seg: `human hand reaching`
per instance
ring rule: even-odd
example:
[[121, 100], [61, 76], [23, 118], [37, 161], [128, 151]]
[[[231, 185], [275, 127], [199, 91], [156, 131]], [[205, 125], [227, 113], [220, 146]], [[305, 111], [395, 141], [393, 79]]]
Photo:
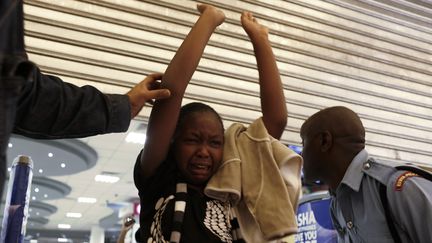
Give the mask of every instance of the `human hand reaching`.
[[119, 236], [117, 240], [117, 243], [125, 243], [125, 238], [127, 233], [133, 226], [135, 222], [135, 220], [132, 215], [128, 216], [123, 219], [122, 227]]
[[167, 89], [162, 89], [158, 80], [161, 80], [163, 74], [159, 73], [154, 73], [149, 75], [142, 81], [130, 90], [127, 94], [129, 98], [131, 106], [131, 118], [134, 118], [138, 114], [145, 104], [147, 102], [152, 103], [154, 99], [164, 99], [170, 97], [170, 91]]
[[241, 23], [243, 28], [248, 35], [251, 40], [253, 40], [256, 38], [263, 37], [267, 38], [268, 37], [269, 29], [265, 26], [258, 23], [258, 22], [251, 12], [245, 11], [243, 11], [241, 17]]
[[133, 216], [128, 216], [124, 218], [121, 231], [124, 232], [126, 232], [130, 230], [133, 226], [135, 222], [135, 218], [134, 220]]
[[219, 9], [211, 5], [205, 4], [197, 4], [197, 9], [201, 14], [202, 16], [206, 15], [212, 18], [214, 21], [215, 26], [217, 26], [223, 23], [225, 19], [225, 14]]

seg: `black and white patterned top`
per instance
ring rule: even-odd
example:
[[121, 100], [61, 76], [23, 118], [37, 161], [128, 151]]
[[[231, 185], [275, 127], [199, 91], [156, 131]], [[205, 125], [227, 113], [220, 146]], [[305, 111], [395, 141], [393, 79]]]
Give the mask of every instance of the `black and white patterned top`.
[[[210, 199], [194, 189], [187, 187], [187, 196], [181, 200], [176, 199], [176, 187], [178, 179], [176, 167], [174, 163], [164, 162], [157, 171], [154, 176], [145, 181], [139, 169], [139, 161], [135, 165], [134, 176], [135, 184], [139, 191], [141, 205], [140, 222], [140, 228], [136, 235], [137, 242], [178, 242], [174, 239], [181, 236], [180, 242], [203, 242], [207, 243], [220, 242], [243, 242], [241, 241], [233, 241], [231, 234], [232, 224], [230, 220], [230, 206], [217, 200]], [[177, 219], [183, 217], [180, 224]], [[182, 206], [185, 210], [181, 211]]]
[[222, 242], [232, 242], [233, 240], [231, 234], [231, 229], [232, 229], [229, 216], [230, 208], [229, 203], [223, 203], [218, 200], [207, 201], [206, 215], [204, 219], [204, 224], [212, 233], [216, 235], [220, 238]]

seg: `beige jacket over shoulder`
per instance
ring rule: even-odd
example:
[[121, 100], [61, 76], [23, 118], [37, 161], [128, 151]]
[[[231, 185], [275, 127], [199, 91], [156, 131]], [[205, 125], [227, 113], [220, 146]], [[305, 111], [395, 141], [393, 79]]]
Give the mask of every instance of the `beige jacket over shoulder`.
[[276, 239], [297, 232], [296, 213], [298, 200], [301, 195], [301, 188], [300, 171], [302, 164], [302, 158], [297, 154], [279, 141], [269, 135], [261, 118], [255, 121], [247, 128], [241, 124], [234, 124], [228, 128], [225, 134], [224, 156], [221, 166], [205, 187], [205, 195], [224, 201], [229, 201], [235, 208], [243, 238], [248, 242], [264, 242], [268, 240]]

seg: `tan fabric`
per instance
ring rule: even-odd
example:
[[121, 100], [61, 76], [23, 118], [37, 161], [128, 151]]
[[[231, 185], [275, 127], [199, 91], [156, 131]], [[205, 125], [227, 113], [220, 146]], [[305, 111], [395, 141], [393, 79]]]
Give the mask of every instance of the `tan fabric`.
[[296, 216], [295, 212], [301, 192], [300, 172], [302, 161], [300, 156], [283, 144], [269, 135], [261, 118], [255, 121], [247, 128], [240, 124], [234, 124], [226, 131], [225, 136], [224, 154], [221, 166], [208, 183], [204, 191], [207, 196], [224, 201], [230, 201], [236, 208], [238, 218], [243, 236], [248, 242], [263, 242], [267, 240], [280, 238], [297, 232]]

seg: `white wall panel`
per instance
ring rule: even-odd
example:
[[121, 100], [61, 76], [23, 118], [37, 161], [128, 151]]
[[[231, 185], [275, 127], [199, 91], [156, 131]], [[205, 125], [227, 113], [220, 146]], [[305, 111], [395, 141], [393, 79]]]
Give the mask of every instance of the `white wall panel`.
[[[244, 9], [254, 12], [258, 20], [270, 28], [270, 36], [283, 80], [289, 113], [289, 123], [282, 139], [285, 143], [300, 144], [299, 127], [307, 117], [322, 108], [335, 105], [345, 105], [355, 110], [363, 119], [367, 132], [368, 148], [372, 155], [392, 161], [404, 159], [417, 163], [432, 165], [432, 37], [431, 12], [428, 3], [417, 4], [403, 1], [373, 1], [331, 0], [320, 1], [292, 0], [207, 0], [202, 2], [214, 4], [225, 11], [227, 18], [212, 37], [190, 85], [187, 90], [185, 102], [200, 100], [207, 102], [223, 115], [226, 125], [236, 122], [246, 123], [260, 115], [258, 76], [252, 47], [239, 22], [240, 13]], [[197, 1], [177, 0], [143, 1], [123, 0], [77, 1], [55, 0], [27, 0], [25, 5], [26, 21], [26, 41], [30, 58], [41, 66], [44, 71], [61, 76], [67, 81], [80, 85], [91, 84], [106, 92], [125, 92], [151, 72], [163, 72], [182, 40], [198, 17], [195, 7]], [[140, 114], [140, 119], [147, 120], [151, 108], [145, 108]]]

